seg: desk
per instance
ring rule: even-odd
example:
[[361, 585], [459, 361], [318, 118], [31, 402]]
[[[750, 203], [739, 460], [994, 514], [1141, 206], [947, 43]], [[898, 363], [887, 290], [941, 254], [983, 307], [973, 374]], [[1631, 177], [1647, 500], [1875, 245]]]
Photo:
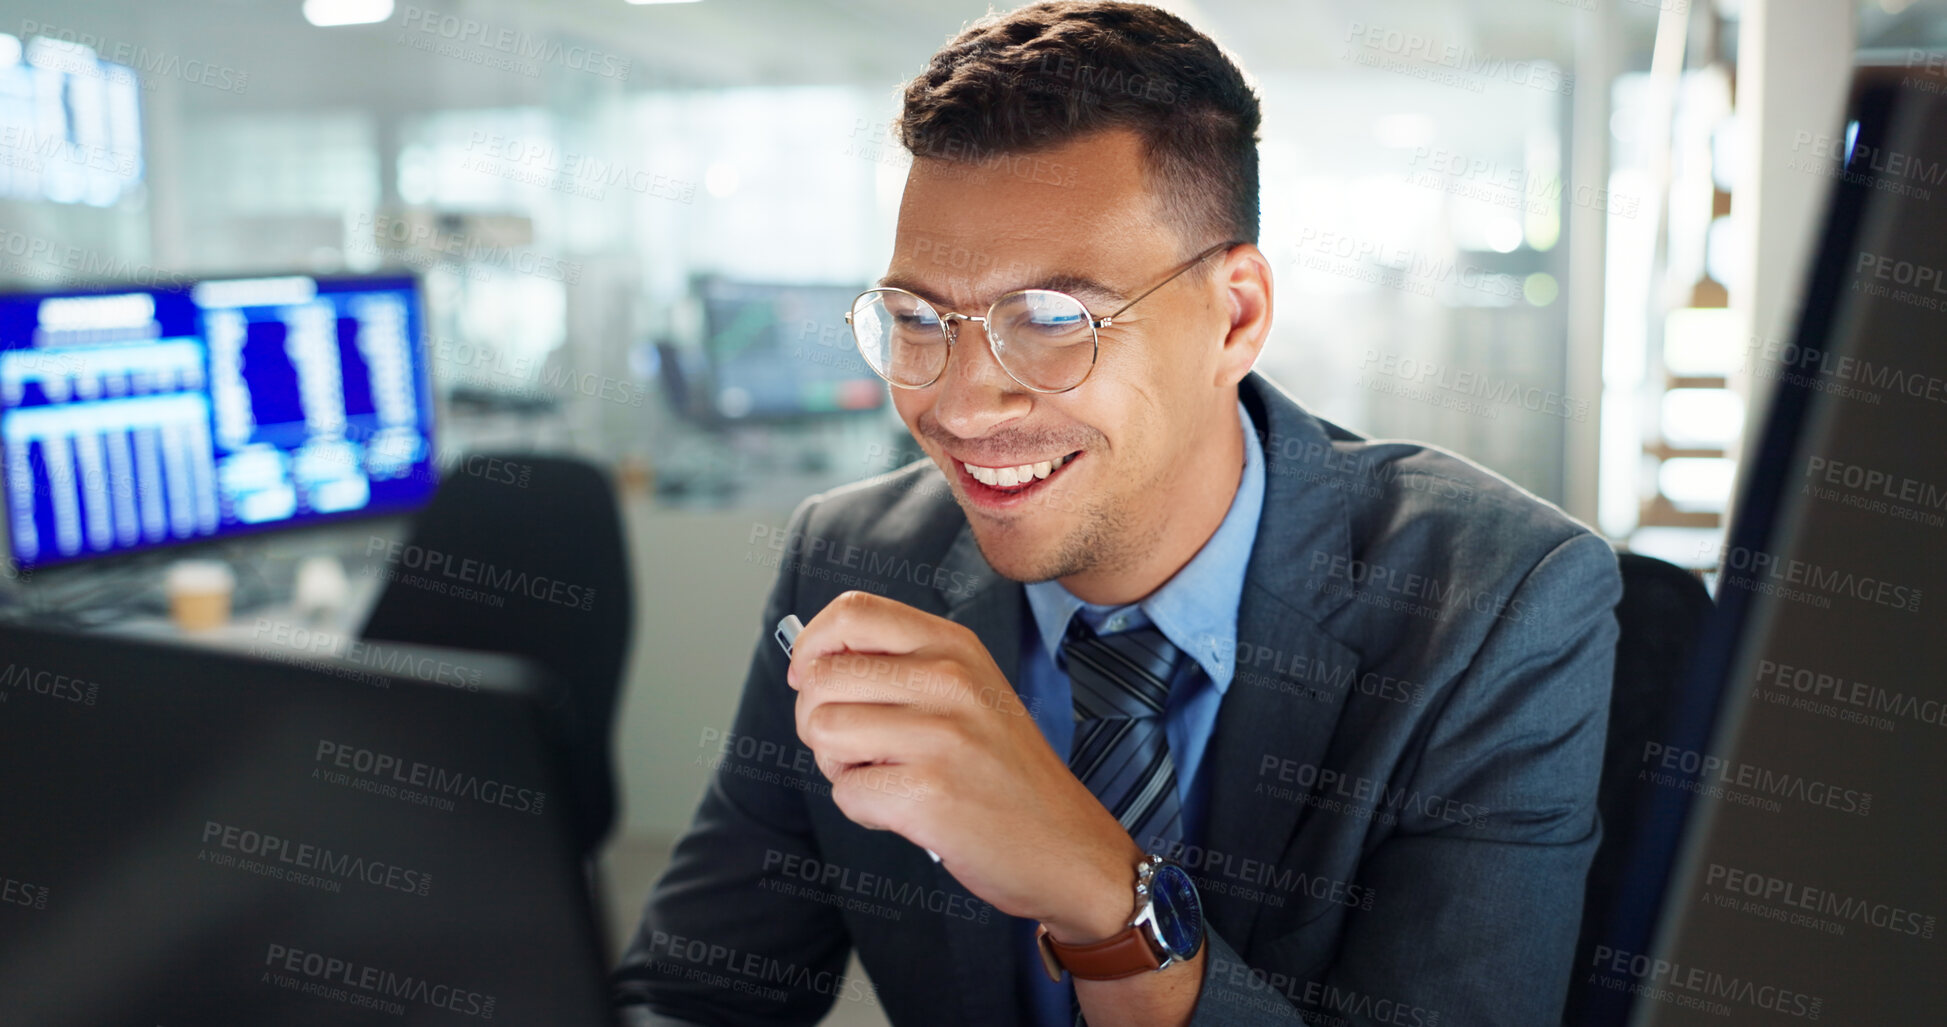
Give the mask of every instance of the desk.
[[232, 611], [230, 619], [220, 626], [205, 630], [184, 630], [168, 617], [148, 614], [125, 618], [104, 626], [100, 630], [137, 637], [163, 638], [275, 658], [342, 654], [347, 643], [358, 638], [359, 631], [382, 590], [382, 579], [376, 574], [348, 575], [349, 588], [344, 603], [324, 616], [309, 616], [287, 598]]

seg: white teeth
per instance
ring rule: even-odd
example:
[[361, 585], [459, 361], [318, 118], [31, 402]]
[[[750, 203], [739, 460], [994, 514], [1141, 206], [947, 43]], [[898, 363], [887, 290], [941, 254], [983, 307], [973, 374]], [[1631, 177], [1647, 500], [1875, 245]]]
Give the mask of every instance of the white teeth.
[[1034, 480], [1045, 478], [1069, 461], [1068, 455], [1053, 460], [1002, 468], [987, 468], [963, 462], [963, 466], [972, 477], [985, 484], [996, 487], [1012, 487]]

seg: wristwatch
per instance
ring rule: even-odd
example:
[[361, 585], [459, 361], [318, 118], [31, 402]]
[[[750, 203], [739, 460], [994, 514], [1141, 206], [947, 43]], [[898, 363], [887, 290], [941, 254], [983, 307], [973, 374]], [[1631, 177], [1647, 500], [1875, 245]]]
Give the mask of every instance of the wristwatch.
[[1052, 938], [1043, 923], [1035, 936], [1045, 970], [1051, 980], [1059, 981], [1064, 970], [1083, 980], [1114, 980], [1156, 970], [1196, 957], [1204, 941], [1204, 923], [1200, 901], [1194, 882], [1182, 867], [1150, 852], [1137, 866], [1136, 910], [1126, 929], [1100, 942], [1084, 945], [1067, 945]]

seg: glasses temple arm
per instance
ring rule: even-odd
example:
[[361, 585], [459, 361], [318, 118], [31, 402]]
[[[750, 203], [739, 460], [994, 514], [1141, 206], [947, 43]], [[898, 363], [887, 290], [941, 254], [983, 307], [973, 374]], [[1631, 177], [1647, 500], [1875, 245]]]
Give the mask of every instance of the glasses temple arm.
[[1142, 299], [1159, 290], [1212, 255], [1240, 244], [1234, 241], [1227, 241], [1212, 246], [1191, 259], [1159, 283], [1130, 300], [1115, 311], [1099, 319], [1095, 324], [1097, 328], [1109, 326], [1112, 322]]

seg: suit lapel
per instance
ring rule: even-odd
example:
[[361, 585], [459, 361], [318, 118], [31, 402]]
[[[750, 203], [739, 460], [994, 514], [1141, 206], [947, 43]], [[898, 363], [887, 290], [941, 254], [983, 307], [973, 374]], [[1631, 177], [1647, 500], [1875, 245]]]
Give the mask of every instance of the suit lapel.
[[[980, 582], [979, 586], [951, 591], [944, 584], [939, 591], [947, 618], [974, 631], [1011, 684], [1017, 688], [1024, 596], [1022, 585], [996, 574], [978, 551], [970, 526], [964, 526], [939, 564], [944, 572], [938, 579], [948, 583]], [[970, 1026], [1015, 1022], [1019, 1016], [1015, 1002], [1016, 961], [1024, 954], [1015, 952], [1010, 930], [1014, 919], [998, 912], [984, 924], [969, 920], [942, 921], [961, 997], [956, 1009]], [[965, 892], [944, 868], [921, 856], [943, 888]]]
[[940, 563], [941, 571], [938, 593], [945, 608], [944, 616], [973, 630], [979, 637], [1010, 682], [1016, 684], [1022, 628], [1023, 586], [994, 572], [979, 551], [970, 526], [963, 526]]
[[[1266, 775], [1265, 768], [1283, 769], [1323, 763], [1345, 701], [1343, 675], [1356, 672], [1358, 656], [1286, 606], [1278, 597], [1247, 585], [1238, 625], [1238, 667], [1223, 703], [1206, 760], [1211, 761], [1205, 848], [1232, 859], [1232, 866], [1249, 859], [1271, 867], [1277, 864], [1308, 806], [1274, 792], [1279, 777]], [[1209, 922], [1243, 954], [1264, 903], [1259, 898], [1219, 892], [1202, 896]]]
[[[1240, 603], [1236, 674], [1222, 704], [1206, 760], [1211, 770], [1204, 842], [1208, 850], [1276, 866], [1310, 807], [1272, 793], [1278, 779], [1265, 773], [1267, 767], [1319, 766], [1326, 758], [1359, 656], [1320, 626], [1347, 599], [1324, 592], [1313, 568], [1352, 551], [1344, 488], [1359, 482], [1332, 462], [1331, 440], [1319, 422], [1255, 372], [1239, 388], [1264, 450], [1266, 481], [1264, 505]], [[1209, 922], [1243, 953], [1263, 906], [1261, 900], [1219, 892], [1203, 897]]]

